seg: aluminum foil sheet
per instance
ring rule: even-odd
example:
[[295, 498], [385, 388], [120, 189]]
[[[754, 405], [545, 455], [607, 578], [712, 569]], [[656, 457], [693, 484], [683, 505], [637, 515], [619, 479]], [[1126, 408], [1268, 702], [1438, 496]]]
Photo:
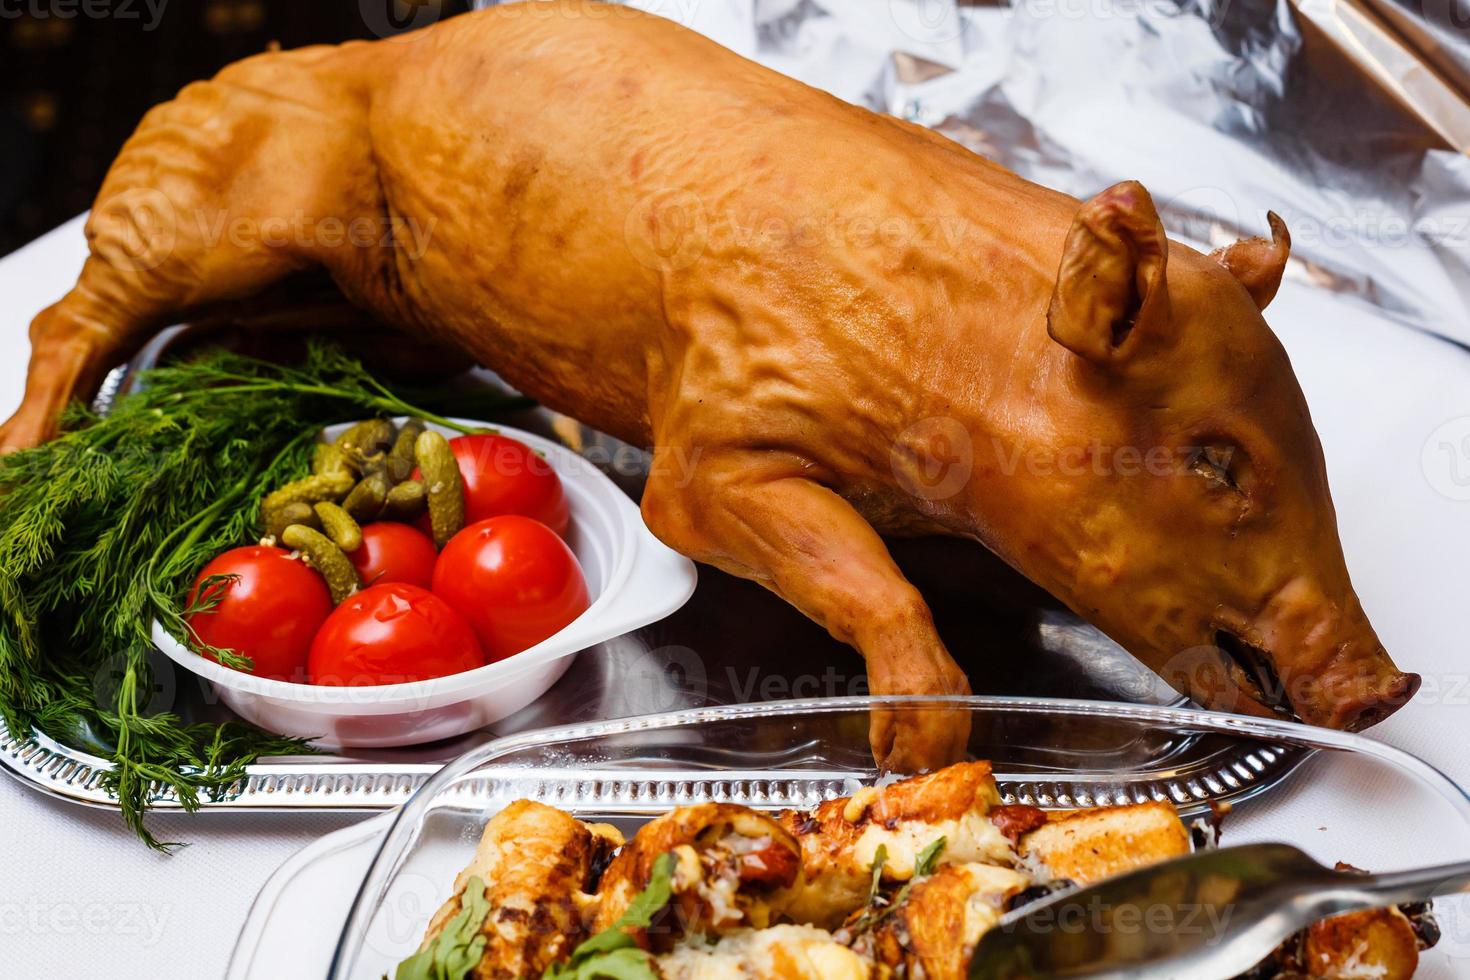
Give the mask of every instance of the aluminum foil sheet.
[[1470, 344], [1470, 0], [1015, 0], [1010, 5], [957, 3], [953, 0], [634, 0], [629, 4], [682, 23], [755, 60], [850, 101], [922, 123], [1040, 183], [1084, 198], [1121, 179], [1138, 178], [1150, 189], [1173, 236], [1208, 248], [1265, 232], [1267, 209], [1284, 216], [1292, 233], [1294, 262], [1287, 274], [1374, 306], [1400, 323]]

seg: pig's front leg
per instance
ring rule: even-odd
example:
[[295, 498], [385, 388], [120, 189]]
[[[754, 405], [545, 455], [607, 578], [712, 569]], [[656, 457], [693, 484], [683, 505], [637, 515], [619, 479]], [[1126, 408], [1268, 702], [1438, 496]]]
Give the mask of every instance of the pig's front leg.
[[[666, 446], [657, 452], [641, 508], [648, 526], [661, 540], [690, 557], [766, 586], [864, 655], [872, 693], [882, 695], [969, 694], [968, 679], [949, 654], [936, 631], [927, 604], [897, 568], [878, 534], [836, 493], [805, 475], [811, 471], [800, 459], [766, 451], [695, 451]], [[909, 772], [946, 765], [963, 758], [969, 731], [969, 715], [962, 711], [912, 708], [874, 712], [870, 732], [875, 759], [886, 771]]]

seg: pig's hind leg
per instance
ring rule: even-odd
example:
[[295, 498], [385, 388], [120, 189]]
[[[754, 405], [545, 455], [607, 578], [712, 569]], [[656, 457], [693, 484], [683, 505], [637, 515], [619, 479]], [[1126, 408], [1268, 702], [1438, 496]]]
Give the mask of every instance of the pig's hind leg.
[[[769, 451], [711, 450], [697, 454], [688, 446], [663, 446], [656, 452], [642, 506], [645, 522], [663, 542], [691, 557], [766, 586], [864, 655], [872, 693], [883, 695], [969, 694], [968, 680], [945, 649], [922, 597], [897, 568], [877, 532], [838, 494], [809, 478], [800, 460]], [[906, 708], [873, 712], [870, 735], [875, 758], [887, 771], [910, 772], [945, 765], [962, 759], [969, 732], [969, 716], [963, 711]]]
[[365, 145], [367, 132], [353, 101], [337, 94], [318, 69], [327, 49], [255, 57], [226, 69], [216, 79], [188, 86], [177, 98], [150, 111], [110, 169], [86, 227], [90, 255], [76, 284], [60, 301], [38, 314], [30, 326], [31, 361], [23, 403], [0, 429], [0, 452], [34, 445], [54, 435], [58, 416], [72, 398], [90, 396], [107, 370], [143, 343], [151, 332], [202, 308], [252, 294], [292, 272], [323, 261], [311, 232], [325, 216], [346, 221], [377, 188]]

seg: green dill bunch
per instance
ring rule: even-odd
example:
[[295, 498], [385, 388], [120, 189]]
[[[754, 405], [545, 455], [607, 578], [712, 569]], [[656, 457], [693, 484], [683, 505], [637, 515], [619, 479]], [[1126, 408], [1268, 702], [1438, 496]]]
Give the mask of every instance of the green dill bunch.
[[265, 733], [243, 723], [185, 724], [176, 715], [149, 705], [155, 683], [150, 666], [152, 620], [187, 643], [182, 601], [199, 569], [217, 554], [260, 537], [258, 502], [267, 491], [308, 472], [311, 446], [324, 425], [367, 416], [414, 415], [462, 430], [461, 426], [407, 403], [336, 348], [314, 344], [300, 366], [284, 367], [222, 350], [141, 373], [137, 387], [102, 415], [74, 406], [64, 415], [61, 435], [44, 445], [0, 457], [0, 717], [17, 738], [35, 730], [74, 745], [80, 739], [113, 762], [105, 780], [128, 822], [150, 846], [163, 846], [143, 826], [148, 805], [171, 794], [187, 810], [197, 809], [202, 797], [224, 797], [258, 756], [302, 750], [301, 743]]

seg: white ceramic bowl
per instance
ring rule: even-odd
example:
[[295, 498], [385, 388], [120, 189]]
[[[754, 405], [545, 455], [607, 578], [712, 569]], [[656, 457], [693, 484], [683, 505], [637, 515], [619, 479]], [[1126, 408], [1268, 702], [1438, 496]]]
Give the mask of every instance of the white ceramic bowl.
[[[661, 543], [647, 529], [635, 504], [591, 463], [556, 442], [520, 430], [485, 424], [540, 451], [558, 473], [569, 500], [571, 521], [567, 541], [582, 565], [592, 602], [586, 611], [561, 631], [520, 654], [474, 670], [421, 682], [359, 687], [313, 686], [263, 678], [227, 668], [187, 650], [154, 621], [151, 636], [160, 650], [176, 663], [207, 680], [222, 701], [239, 715], [267, 731], [312, 739], [324, 748], [400, 746], [458, 736], [499, 720], [535, 701], [561, 677], [579, 651], [671, 615], [688, 600], [697, 582], [694, 564]], [[331, 440], [348, 426], [328, 427], [324, 436]]]

